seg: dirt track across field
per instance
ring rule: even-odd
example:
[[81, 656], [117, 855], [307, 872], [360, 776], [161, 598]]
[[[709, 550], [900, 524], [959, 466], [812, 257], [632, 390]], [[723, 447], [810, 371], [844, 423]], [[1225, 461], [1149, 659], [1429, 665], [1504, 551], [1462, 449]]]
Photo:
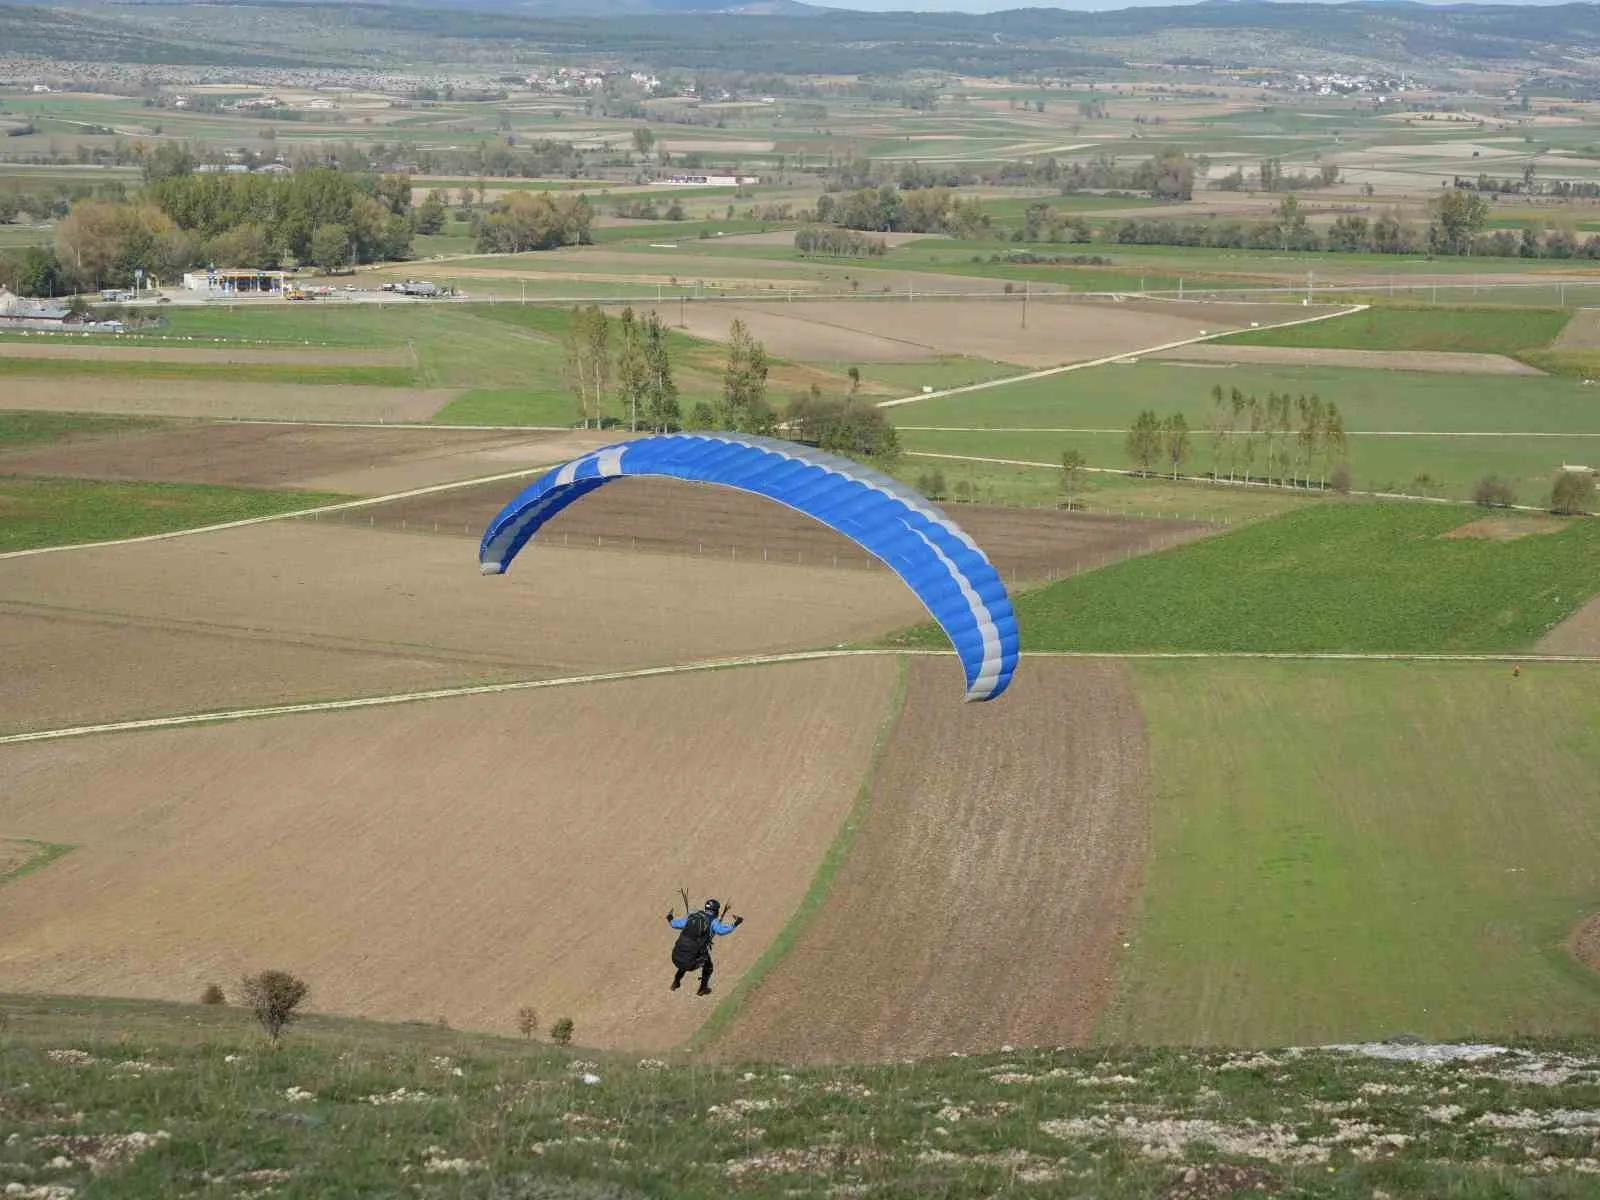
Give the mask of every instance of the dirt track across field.
[[119, 379], [108, 365], [108, 375], [89, 378], [7, 378], [4, 387], [4, 408], [18, 410], [112, 413], [205, 418], [219, 420], [248, 418], [302, 421], [426, 421], [459, 393], [449, 389], [392, 388], [362, 385], [310, 385], [171, 379]]
[[1600, 346], [1600, 308], [1584, 308], [1576, 311], [1551, 345], [1554, 350], [1592, 349]]
[[360, 495], [381, 495], [434, 484], [558, 462], [615, 440], [614, 434], [594, 432], [499, 432], [447, 428], [371, 427], [223, 423], [87, 438], [0, 452], [0, 474], [61, 476], [113, 480], [142, 480], [306, 489]]
[[1235, 365], [1283, 365], [1362, 368], [1458, 374], [1519, 375], [1541, 375], [1540, 371], [1514, 359], [1496, 354], [1414, 351], [1375, 351], [1305, 347], [1284, 347], [1201, 343], [1160, 352], [1150, 357], [1167, 361]]
[[87, 721], [122, 719], [507, 678], [534, 678], [815, 647], [869, 639], [921, 619], [922, 609], [906, 586], [890, 574], [654, 555], [600, 554], [531, 545], [502, 578], [480, 576], [473, 542], [301, 520], [151, 542], [0, 561], [0, 645], [7, 668], [0, 672], [0, 731], [13, 732]]
[[1549, 631], [1535, 646], [1537, 652], [1550, 654], [1600, 654], [1600, 595]]
[[1573, 934], [1569, 944], [1574, 955], [1578, 960], [1596, 971], [1600, 971], [1600, 914], [1595, 914], [1579, 924]]
[[871, 809], [824, 902], [793, 950], [752, 993], [713, 1050], [718, 1057], [811, 1061], [882, 1059], [998, 1049], [1003, 1044], [1044, 1045], [1083, 1042], [1110, 994], [1114, 967], [1133, 906], [1148, 843], [1149, 777], [1144, 729], [1130, 677], [1119, 663], [1026, 660], [1009, 693], [993, 704], [965, 705], [952, 691], [946, 662], [914, 659], [907, 705], [879, 768]]
[[104, 361], [109, 369], [122, 362], [171, 362], [224, 364], [374, 366], [413, 366], [413, 358], [408, 350], [396, 348], [377, 349], [231, 346], [223, 347], [199, 343], [178, 345], [124, 345], [82, 342], [20, 342], [0, 340], [0, 357], [18, 359], [67, 359]]
[[581, 1044], [655, 1051], [681, 1043], [708, 1014], [712, 1002], [668, 989], [671, 934], [662, 918], [681, 887], [731, 897], [750, 921], [717, 952], [719, 988], [729, 988], [794, 911], [859, 786], [896, 667], [884, 658], [794, 664], [244, 723], [0, 749], [0, 776], [7, 780], [0, 835], [27, 834], [78, 847], [49, 867], [0, 887], [0, 989], [194, 1000], [209, 981], [227, 985], [249, 970], [285, 965], [311, 983], [310, 1009], [509, 1032], [519, 1006], [534, 1005], [545, 1023], [571, 1015]]
[[[879, 564], [851, 540], [794, 511], [760, 497], [727, 489], [658, 479], [624, 479], [600, 488], [553, 519], [538, 536], [546, 545], [664, 552], [730, 559], [810, 563], [842, 567], [879, 568]], [[976, 540], [1004, 576], [1011, 579], [1035, 580], [1092, 568], [1144, 549], [1158, 538], [1163, 546], [1210, 532], [1206, 525], [985, 505], [946, 505], [947, 512]], [[486, 514], [492, 515], [521, 489], [517, 480], [396, 501], [352, 518], [396, 529], [403, 520], [408, 528], [480, 536]]]
[[658, 306], [661, 319], [672, 325], [685, 320], [692, 335], [725, 340], [731, 321], [741, 319], [773, 354], [800, 361], [919, 361], [956, 353], [1040, 368], [1143, 350], [1209, 332], [1235, 330], [1316, 315], [1320, 310], [1268, 304], [1188, 302], [1034, 299], [1027, 307], [1027, 328], [1022, 328], [1023, 301], [1020, 295], [1002, 300], [906, 300], [724, 302]]

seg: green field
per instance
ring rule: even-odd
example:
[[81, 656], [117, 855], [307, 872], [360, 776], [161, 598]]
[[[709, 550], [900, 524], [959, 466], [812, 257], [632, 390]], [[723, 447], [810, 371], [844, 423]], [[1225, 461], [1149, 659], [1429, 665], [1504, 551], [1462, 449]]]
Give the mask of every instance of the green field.
[[0, 476], [0, 552], [142, 536], [298, 510], [349, 498], [333, 494], [275, 491], [206, 485], [112, 482]]
[[[1558, 532], [1535, 532], [1510, 540], [1440, 536], [1479, 515], [1455, 506], [1330, 501], [1307, 506], [1203, 541], [1069, 578], [1014, 598], [1024, 651], [1171, 651], [1491, 652], [1524, 650], [1600, 590], [1600, 521], [1579, 519], [1557, 522]], [[897, 638], [902, 644], [937, 645], [936, 629], [923, 627]], [[1555, 519], [1523, 518], [1538, 528]]]
[[1230, 662], [1139, 663], [1136, 670], [1155, 766], [1153, 839], [1140, 912], [1099, 1037], [1110, 1042], [1246, 1045], [1313, 1044], [1414, 1033], [1429, 1038], [1600, 1033], [1600, 978], [1573, 961], [1562, 944], [1575, 923], [1593, 910], [1600, 885], [1600, 822], [1593, 782], [1600, 774], [1600, 666], [1568, 664], [1528, 665], [1517, 679], [1506, 664]]
[[419, 381], [415, 372], [403, 367], [244, 363], [188, 362], [161, 360], [107, 362], [102, 359], [49, 359], [8, 357], [0, 354], [0, 377], [15, 376], [79, 379], [116, 375], [123, 378], [216, 380], [231, 383], [262, 383], [320, 385], [357, 385], [395, 387], [413, 386]]
[[88, 436], [156, 428], [167, 423], [158, 419], [141, 417], [90, 414], [22, 411], [10, 412], [0, 410], [0, 447], [52, 442], [80, 435]]
[[1532, 309], [1426, 309], [1382, 306], [1338, 318], [1285, 328], [1245, 331], [1215, 340], [1223, 344], [1358, 349], [1380, 351], [1453, 351], [1515, 355], [1521, 351], [1544, 347], [1558, 335], [1571, 317], [1567, 311]]

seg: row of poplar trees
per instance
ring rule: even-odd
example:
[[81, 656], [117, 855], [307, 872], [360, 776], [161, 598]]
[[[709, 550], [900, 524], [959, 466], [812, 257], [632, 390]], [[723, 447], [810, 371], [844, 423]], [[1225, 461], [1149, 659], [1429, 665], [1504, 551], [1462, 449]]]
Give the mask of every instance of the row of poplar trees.
[[[1259, 479], [1286, 486], [1326, 488], [1331, 469], [1346, 456], [1348, 444], [1342, 415], [1334, 402], [1325, 402], [1317, 395], [1269, 392], [1265, 401], [1236, 387], [1226, 391], [1219, 384], [1211, 389], [1212, 406], [1208, 423], [1211, 445], [1213, 478], [1233, 480]], [[1181, 411], [1163, 419], [1150, 409], [1140, 413], [1127, 434], [1126, 453], [1141, 472], [1152, 473], [1158, 465], [1176, 479], [1193, 453], [1192, 430]]]
[[668, 347], [668, 330], [656, 312], [648, 312], [641, 320], [629, 306], [614, 322], [596, 305], [572, 309], [563, 345], [566, 380], [576, 400], [578, 417], [583, 426], [599, 428], [606, 423], [608, 402], [614, 396], [622, 415], [621, 422], [634, 431], [642, 429], [662, 433], [678, 429], [681, 419], [677, 387], [673, 379]]

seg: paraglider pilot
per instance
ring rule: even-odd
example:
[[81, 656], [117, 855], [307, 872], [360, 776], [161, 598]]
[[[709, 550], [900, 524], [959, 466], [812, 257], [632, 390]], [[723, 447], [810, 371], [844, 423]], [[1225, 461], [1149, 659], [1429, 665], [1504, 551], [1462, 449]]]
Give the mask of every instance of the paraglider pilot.
[[673, 991], [679, 989], [685, 974], [698, 969], [702, 975], [696, 995], [707, 995], [712, 991], [710, 981], [714, 968], [710, 952], [714, 937], [729, 935], [743, 923], [743, 916], [735, 916], [730, 923], [720, 919], [721, 905], [716, 898], [706, 900], [701, 910], [689, 912], [679, 919], [670, 908], [666, 918], [671, 927], [681, 931], [672, 951], [672, 960], [676, 973], [670, 986]]

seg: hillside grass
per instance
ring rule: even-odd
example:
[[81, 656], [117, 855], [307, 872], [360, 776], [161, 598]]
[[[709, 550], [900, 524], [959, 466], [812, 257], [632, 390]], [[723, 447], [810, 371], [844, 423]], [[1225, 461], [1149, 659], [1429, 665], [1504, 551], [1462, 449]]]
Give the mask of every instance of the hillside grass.
[[1221, 344], [1393, 351], [1447, 351], [1516, 355], [1523, 351], [1545, 347], [1558, 336], [1572, 315], [1561, 309], [1471, 309], [1374, 306], [1354, 314], [1307, 324], [1275, 329], [1243, 331], [1215, 340]]
[[[1014, 598], [1023, 651], [1104, 651], [1512, 652], [1527, 648], [1600, 590], [1600, 520], [1571, 519], [1561, 531], [1499, 541], [1480, 538], [1439, 536], [1481, 514], [1461, 507], [1395, 503], [1333, 502], [1309, 505], [1212, 538], [1075, 576]], [[896, 636], [896, 644], [940, 645], [935, 628], [923, 627]]]
[[88, 481], [56, 478], [0, 478], [0, 552], [134, 537], [282, 513], [348, 499], [342, 495], [307, 492], [288, 492], [209, 485]]
[[1430, 1038], [1600, 1032], [1600, 975], [1577, 964], [1563, 944], [1576, 923], [1600, 907], [1600, 805], [1592, 783], [1600, 774], [1600, 665], [1527, 663], [1518, 679], [1504, 663], [1210, 662], [1134, 663], [1155, 773], [1152, 849], [1139, 911], [1119, 972], [1115, 1001], [1096, 1031], [1101, 1041], [1265, 1046], [1373, 1039], [1408, 1033]]
[[[567, 1200], [866, 1194], [890, 1198], [1068, 1194], [1127, 1200], [1231, 1195], [1238, 1187], [1327, 1200], [1452, 1197], [1465, 1200], [1584, 1196], [1593, 1162], [1585, 1136], [1554, 1136], [1563, 1115], [1595, 1106], [1600, 1042], [1582, 1038], [1540, 1043], [1486, 1059], [1428, 1066], [1333, 1050], [1265, 1055], [1174, 1049], [1032, 1049], [904, 1063], [821, 1067], [690, 1063], [584, 1051], [415, 1024], [388, 1026], [309, 1014], [274, 1052], [240, 1009], [133, 1001], [2, 995], [8, 1029], [0, 1044], [8, 1139], [0, 1186], [75, 1188], [77, 1196], [146, 1200], [203, 1192], [212, 1195], [492, 1197]], [[1577, 1065], [1551, 1083], [1528, 1082], [1515, 1071], [1550, 1060]], [[1429, 1117], [1442, 1088], [1466, 1114], [1459, 1122]], [[1483, 1113], [1520, 1120], [1522, 1127], [1473, 1123]]]

